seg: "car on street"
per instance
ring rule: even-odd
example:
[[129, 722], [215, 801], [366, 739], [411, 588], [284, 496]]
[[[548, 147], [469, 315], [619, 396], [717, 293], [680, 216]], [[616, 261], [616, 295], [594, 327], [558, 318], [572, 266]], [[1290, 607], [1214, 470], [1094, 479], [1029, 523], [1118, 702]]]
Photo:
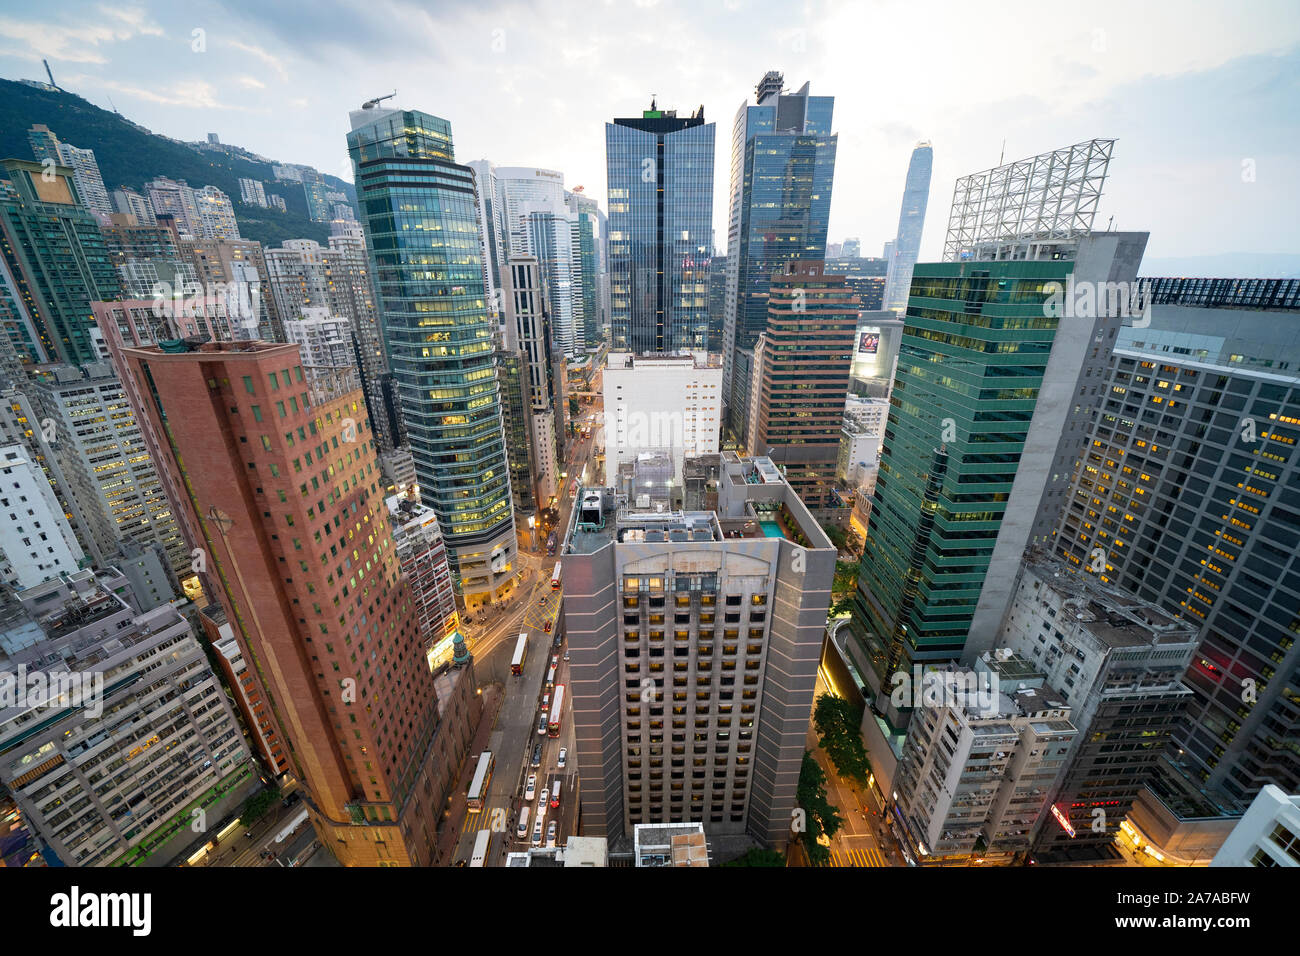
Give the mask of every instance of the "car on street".
[[552, 631], [553, 622], [549, 620], [544, 623], [544, 632], [549, 633]]
[[531, 802], [534, 798], [536, 794], [536, 790], [537, 774], [529, 774], [527, 780], [524, 795], [525, 801]]
[[550, 791], [548, 788], [544, 788], [541, 792], [538, 803], [539, 809], [539, 816], [545, 816], [546, 808], [549, 807]]
[[533, 829], [532, 842], [532, 846], [540, 846], [542, 842], [544, 830], [544, 821], [539, 817], [536, 821]]
[[543, 711], [539, 716], [537, 731], [538, 735], [544, 735], [547, 731], [547, 724], [546, 715]]
[[566, 663], [570, 661], [569, 651], [566, 649], [563, 655], [563, 659]]
[[553, 820], [548, 824], [547, 831], [547, 840], [546, 845], [548, 848], [552, 848], [556, 846], [557, 830], [557, 825], [558, 821]]
[[564, 769], [567, 761], [567, 748], [561, 748], [558, 754], [557, 763], [557, 769]]
[[542, 746], [539, 742], [534, 748], [532, 756], [531, 765], [535, 767], [541, 766]]
[[521, 809], [518, 823], [516, 829], [516, 839], [523, 840], [528, 837], [529, 829], [528, 823], [529, 819], [530, 807], [525, 806]]

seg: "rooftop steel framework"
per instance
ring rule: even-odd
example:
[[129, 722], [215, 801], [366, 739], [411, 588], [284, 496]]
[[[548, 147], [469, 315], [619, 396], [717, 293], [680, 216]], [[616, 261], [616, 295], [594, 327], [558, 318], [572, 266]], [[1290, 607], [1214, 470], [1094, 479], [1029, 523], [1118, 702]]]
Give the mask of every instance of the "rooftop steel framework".
[[1115, 141], [1111, 139], [1094, 139], [959, 178], [955, 185], [944, 251], [945, 262], [976, 258], [976, 249], [1010, 241], [1072, 239], [1091, 232]]

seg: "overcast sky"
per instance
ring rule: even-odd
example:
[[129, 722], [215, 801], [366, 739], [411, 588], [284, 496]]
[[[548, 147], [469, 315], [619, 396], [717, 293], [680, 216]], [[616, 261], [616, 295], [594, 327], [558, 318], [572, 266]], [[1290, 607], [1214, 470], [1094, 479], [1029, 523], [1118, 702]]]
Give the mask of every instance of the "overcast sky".
[[58, 85], [166, 135], [196, 141], [210, 132], [275, 160], [308, 163], [351, 180], [345, 149], [347, 113], [368, 98], [397, 91], [393, 104], [441, 115], [452, 123], [457, 159], [554, 168], [605, 204], [604, 124], [614, 116], [636, 115], [656, 93], [660, 107], [687, 113], [703, 104], [707, 120], [717, 123], [714, 220], [720, 246], [725, 245], [731, 130], [735, 113], [766, 69], [781, 70], [791, 90], [810, 80], [813, 93], [833, 96], [839, 141], [829, 238], [861, 237], [864, 253], [876, 256], [895, 230], [909, 152], [920, 138], [933, 141], [935, 165], [921, 259], [939, 259], [955, 177], [997, 165], [1004, 144], [1008, 161], [1094, 137], [1118, 138], [1098, 225], [1151, 232], [1148, 257], [1300, 252], [1300, 5], [1293, 0], [1049, 3], [1033, 2], [771, 2], [763, 0], [546, 0], [508, 3], [308, 0], [34, 4], [0, 0], [0, 75], [44, 80], [41, 58], [48, 57]]

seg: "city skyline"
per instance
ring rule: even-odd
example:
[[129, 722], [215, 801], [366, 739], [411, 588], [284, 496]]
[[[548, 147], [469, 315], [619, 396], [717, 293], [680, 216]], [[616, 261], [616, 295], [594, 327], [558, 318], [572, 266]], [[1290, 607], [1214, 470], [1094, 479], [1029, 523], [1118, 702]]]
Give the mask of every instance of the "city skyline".
[[[1278, 213], [1300, 203], [1300, 138], [1293, 124], [1269, 124], [1294, 98], [1300, 15], [1286, 3], [1260, 6], [1268, 31], [1205, 3], [1187, 13], [1157, 4], [1136, 14], [1120, 3], [1095, 6], [1086, 21], [1034, 11], [1044, 40], [1031, 51], [982, 63], [984, 83], [967, 84], [964, 50], [1000, 41], [1003, 19], [990, 16], [970, 26], [989, 37], [929, 35], [927, 80], [897, 87], [885, 78], [906, 74], [907, 43], [882, 45], [864, 78], [855, 40], [875, 15], [849, 4], [813, 3], [803, 17], [770, 18], [771, 4], [731, 0], [706, 13], [655, 0], [613, 10], [550, 2], [533, 9], [455, 7], [439, 20], [417, 7], [394, 1], [383, 18], [327, 6], [285, 13], [235, 0], [198, 15], [157, 6], [67, 5], [39, 16], [0, 16], [0, 75], [44, 80], [41, 58], [48, 58], [59, 85], [167, 135], [194, 142], [210, 132], [283, 162], [310, 162], [326, 173], [351, 178], [339, 144], [348, 109], [396, 89], [399, 101], [444, 115], [460, 132], [461, 156], [553, 168], [604, 204], [603, 122], [613, 115], [634, 115], [652, 99], [688, 110], [702, 103], [708, 119], [729, 118], [752, 93], [753, 77], [773, 68], [838, 94], [839, 166], [857, 173], [839, 178], [829, 227], [832, 240], [859, 235], [865, 255], [878, 255], [895, 230], [906, 155], [919, 140], [932, 140], [937, 151], [930, 205], [947, 203], [946, 185], [960, 175], [1098, 134], [1123, 141], [1124, 169], [1103, 201], [1100, 222], [1151, 229], [1150, 261], [1237, 253], [1280, 254], [1295, 247], [1297, 226]], [[885, 11], [900, 38], [924, 34], [931, 14], [890, 7]], [[726, 234], [726, 183], [714, 180], [714, 232]], [[468, 80], [450, 99], [428, 94], [449, 70]], [[919, 261], [937, 260], [943, 236], [926, 229]], [[1189, 190], [1202, 194], [1193, 214], [1183, 199]], [[1032, 91], [1017, 92], [1024, 75], [1035, 75]], [[546, 136], [557, 124], [573, 131], [566, 137]], [[562, 98], [559, 89], [582, 89], [582, 97]], [[1153, 28], [1163, 35], [1158, 46], [1145, 40]], [[1197, 274], [1249, 274], [1221, 268]], [[1194, 108], [1198, 123], [1182, 121]]]

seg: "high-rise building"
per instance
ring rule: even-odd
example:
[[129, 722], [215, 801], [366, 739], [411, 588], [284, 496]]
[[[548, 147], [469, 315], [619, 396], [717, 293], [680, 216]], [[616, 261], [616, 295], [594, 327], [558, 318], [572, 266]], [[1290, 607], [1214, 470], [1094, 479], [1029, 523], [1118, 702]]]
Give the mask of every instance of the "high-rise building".
[[930, 142], [919, 142], [912, 153], [906, 177], [897, 233], [888, 261], [888, 273], [885, 309], [899, 311], [906, 310], [913, 269], [918, 259], [928, 199], [933, 163], [933, 151]]
[[[702, 823], [709, 838], [749, 836], [769, 846], [784, 846], [788, 838], [812, 706], [836, 551], [770, 459], [722, 454], [715, 512], [657, 511], [618, 506], [608, 490], [585, 489], [563, 542], [565, 632], [571, 658], [570, 687], [584, 831], [626, 848], [636, 825], [644, 823]], [[687, 758], [681, 743], [694, 740]]]
[[770, 70], [755, 89], [755, 104], [743, 103], [736, 113], [732, 134], [730, 208], [727, 249], [729, 270], [724, 317], [724, 389], [729, 428], [735, 433], [744, 430], [752, 369], [738, 367], [735, 353], [751, 349], [768, 324], [768, 294], [771, 278], [793, 260], [824, 260], [838, 135], [831, 133], [834, 97], [811, 95], [808, 82], [792, 95], [782, 92], [783, 76]]
[[1196, 648], [1196, 628], [1141, 599], [1074, 574], [1065, 565], [1038, 555], [1022, 564], [1015, 592], [996, 643], [1030, 663], [1040, 678], [1017, 677], [1020, 685], [1049, 687], [1072, 707], [1072, 721], [1078, 729], [1064, 772], [1048, 796], [1048, 808], [1039, 821], [1033, 845], [1037, 856], [1059, 854], [1077, 861], [1085, 848], [1099, 857], [1118, 855], [1110, 848], [1137, 795], [1154, 773], [1157, 761], [1183, 715], [1192, 692], [1181, 681]]
[[59, 141], [48, 127], [38, 124], [32, 127], [28, 134], [37, 162], [42, 163], [48, 159], [59, 165], [72, 168], [79, 198], [83, 205], [93, 213], [106, 216], [114, 211], [93, 150], [81, 149]]
[[91, 302], [118, 297], [120, 285], [95, 218], [83, 205], [70, 168], [54, 166], [52, 179], [43, 175], [47, 170], [39, 163], [16, 160], [3, 161], [13, 192], [0, 198], [0, 315], [4, 315], [9, 348], [26, 364], [55, 363], [80, 364], [99, 358], [92, 340]]
[[84, 570], [24, 591], [0, 625], [0, 668], [9, 673], [43, 670], [58, 659], [62, 670], [60, 685], [75, 705], [51, 709], [41, 701], [0, 708], [0, 781], [17, 801], [24, 818], [64, 866], [167, 866], [193, 845], [195, 820], [207, 819], [213, 826], [238, 810], [258, 779], [233, 710], [188, 621], [169, 603], [143, 613], [116, 592], [130, 590], [120, 573]]
[[131, 539], [146, 547], [161, 545], [172, 571], [181, 577], [189, 574], [191, 556], [139, 427], [122, 381], [109, 363], [89, 363], [81, 367], [59, 366], [44, 369], [27, 389], [49, 430], [48, 446], [60, 465], [65, 492], [74, 498], [94, 542], [94, 551], [105, 558], [117, 554], [120, 540]]
[[887, 281], [888, 261], [883, 259], [843, 257], [828, 259], [825, 264], [825, 271], [829, 274], [845, 274], [850, 288], [860, 301], [860, 308], [864, 311], [878, 311], [884, 309], [884, 298]]
[[1209, 865], [1213, 867], [1300, 867], [1300, 796], [1289, 794], [1276, 785], [1268, 784], [1263, 787], [1239, 822], [1229, 835]]
[[761, 357], [754, 360], [752, 399], [755, 410], [754, 430], [747, 437], [746, 447], [775, 461], [802, 501], [814, 514], [836, 506], [836, 469], [858, 319], [858, 305], [844, 277], [825, 274], [821, 261], [789, 260], [782, 274], [771, 277], [767, 300], [768, 316]]
[[511, 409], [511, 428], [516, 428], [513, 418], [516, 411], [522, 411], [526, 440], [526, 455], [517, 462], [512, 458], [512, 468], [523, 465], [522, 473], [512, 473], [512, 481], [521, 478], [527, 482], [529, 499], [539, 508], [552, 507], [560, 492], [560, 481], [563, 416], [561, 386], [558, 376], [563, 373], [563, 357], [553, 347], [539, 263], [531, 256], [511, 256], [502, 277], [506, 315], [505, 321], [504, 352], [519, 356], [521, 410]]
[[499, 325], [504, 321], [504, 303], [500, 292], [502, 285], [501, 273], [508, 257], [506, 251], [505, 223], [494, 165], [489, 160], [475, 160], [467, 164], [475, 176], [476, 209], [479, 225], [480, 253], [483, 265], [485, 297], [492, 313]]
[[1194, 693], [1187, 720], [1174, 731], [1181, 765], [1194, 780], [1224, 804], [1242, 809], [1269, 782], [1293, 793], [1300, 789], [1300, 760], [1289, 742], [1296, 725], [1296, 674], [1300, 653], [1295, 637], [1300, 624], [1300, 506], [1294, 490], [1300, 482], [1300, 330], [1300, 280], [1155, 279], [1145, 288], [1142, 324], [1120, 329], [1108, 362], [1089, 385], [1092, 419], [1079, 427], [1086, 442], [1060, 498], [1064, 512], [1052, 546], [1074, 569], [1150, 601], [1199, 629], [1200, 645], [1184, 679]]
[[704, 121], [702, 106], [689, 117], [678, 117], [675, 110], [659, 110], [653, 101], [640, 117], [618, 118], [606, 125], [609, 230], [608, 249], [612, 345], [615, 350], [641, 354], [707, 349], [708, 334], [708, 281], [712, 244], [712, 215], [715, 125]]
[[268, 268], [260, 242], [235, 238], [182, 238], [177, 242], [181, 255], [194, 269], [200, 290], [206, 295], [224, 300], [226, 313], [231, 317], [232, 333], [239, 338], [260, 338], [270, 341], [284, 341], [284, 336], [276, 301], [267, 288]]
[[348, 865], [428, 865], [433, 859], [437, 823], [453, 767], [409, 587], [401, 574], [384, 505], [371, 429], [355, 373], [317, 373], [301, 365], [297, 346], [258, 342], [124, 349], [125, 374], [137, 383], [155, 434], [166, 437], [160, 466], [180, 477], [191, 525], [200, 529], [207, 585], [224, 609], [242, 654], [260, 675], [278, 729], [292, 745], [293, 772], [307, 785], [310, 817], [322, 843]]
[[451, 658], [453, 637], [459, 622], [451, 573], [442, 536], [434, 512], [419, 502], [418, 497], [408, 493], [387, 497], [386, 503], [399, 565], [410, 589], [418, 620], [424, 653], [431, 669]]
[[[494, 365], [493, 324], [485, 304], [473, 172], [455, 162], [450, 123], [428, 113], [373, 107], [352, 112], [348, 139], [378, 294], [385, 345], [396, 396], [424, 502], [436, 512], [466, 605], [471, 608], [498, 599], [513, 586], [516, 540], [499, 394]], [[428, 262], [444, 264], [431, 274]]]
[[232, 203], [227, 195], [217, 187], [209, 185], [194, 191], [194, 200], [198, 209], [199, 239], [240, 240], [239, 230]]
[[186, 182], [172, 180], [166, 177], [158, 177], [144, 184], [144, 190], [148, 197], [155, 216], [171, 216], [175, 222], [178, 232], [183, 236], [194, 238], [205, 238], [201, 223], [201, 217], [194, 190]]
[[0, 445], [0, 578], [16, 591], [32, 587], [81, 567], [85, 556], [57, 499], [49, 479], [30, 449], [23, 444]]
[[[972, 660], [993, 645], [1025, 547], [1048, 538], [1061, 505], [1052, 503], [1068, 484], [1094, 402], [1086, 391], [1104, 367], [1127, 302], [1092, 310], [1097, 314], [1062, 319], [1053, 296], [1070, 281], [1084, 286], [1135, 280], [1147, 234], [1090, 231], [1113, 142], [1097, 140], [1009, 165], [1038, 166], [1037, 189], [1000, 196], [997, 183], [1016, 189], [1001, 169], [960, 180], [950, 226], [960, 232], [948, 262], [917, 265], [898, 365], [854, 613], [854, 632], [862, 642], [871, 686], [915, 661]], [[1044, 203], [1040, 192], [1057, 190], [1061, 203]], [[991, 184], [968, 188], [970, 178]]]
[[352, 326], [347, 318], [330, 314], [326, 307], [307, 307], [297, 317], [284, 321], [285, 341], [299, 346], [302, 363], [306, 366], [321, 367], [343, 367], [356, 368], [356, 352], [352, 337]]
[[264, 186], [261, 181], [248, 178], [240, 178], [238, 182], [240, 187], [240, 201], [245, 204], [266, 208], [267, 202]]
[[861, 256], [861, 243], [859, 238], [849, 238], [844, 241], [841, 250], [841, 257], [851, 259], [857, 258]]
[[113, 190], [112, 197], [115, 212], [134, 216], [138, 225], [153, 226], [157, 224], [156, 217], [147, 197], [141, 195], [135, 190], [125, 187]]
[[320, 181], [304, 181], [303, 186], [305, 199], [309, 218], [313, 221], [320, 222], [330, 222], [333, 218], [332, 203], [328, 196], [332, 191], [328, 185]]
[[600, 231], [601, 216], [597, 202], [586, 196], [579, 185], [573, 192], [565, 192], [566, 202], [570, 210], [576, 217], [578, 263], [580, 267], [580, 290], [583, 322], [580, 336], [575, 335], [579, 346], [578, 351], [597, 349], [602, 341], [600, 304], [598, 293], [600, 266], [599, 246], [603, 241], [603, 235]]
[[989, 863], [1013, 863], [1029, 850], [1032, 831], [1067, 760], [1066, 754], [1078, 732], [1071, 720], [1073, 708], [1043, 683], [1030, 663], [1004, 649], [978, 658], [973, 669], [947, 664], [932, 670], [922, 679], [936, 681], [934, 693], [913, 690], [922, 699], [909, 726], [893, 781], [892, 799], [914, 858], [922, 864], [952, 865], [976, 858]]
[[610, 352], [603, 376], [606, 459], [605, 486], [612, 487], [621, 466], [646, 452], [670, 456], [673, 462], [672, 476], [680, 490], [685, 458], [718, 452], [721, 421], [721, 367], [714, 361], [711, 365], [706, 353], [671, 355], [653, 354], [638, 356], [625, 352]]

